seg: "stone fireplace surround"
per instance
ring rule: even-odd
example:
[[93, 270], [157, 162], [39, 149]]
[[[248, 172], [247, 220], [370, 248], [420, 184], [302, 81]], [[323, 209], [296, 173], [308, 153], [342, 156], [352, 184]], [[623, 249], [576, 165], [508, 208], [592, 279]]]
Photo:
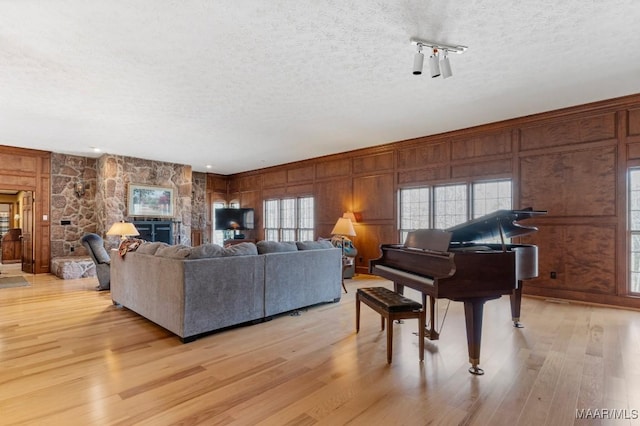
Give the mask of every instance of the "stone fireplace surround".
[[[131, 183], [169, 187], [173, 188], [176, 200], [174, 221], [181, 222], [175, 229], [179, 231], [179, 240], [182, 244], [190, 245], [192, 219], [196, 218], [195, 229], [206, 226], [205, 199], [206, 174], [192, 172], [191, 166], [106, 154], [97, 159], [56, 153], [51, 154], [51, 258], [79, 255], [86, 255], [85, 250], [80, 243], [80, 238], [86, 233], [96, 233], [104, 237], [108, 246], [115, 247], [118, 243], [118, 238], [105, 235], [110, 226], [117, 221], [124, 220], [131, 221], [135, 219], [126, 216], [127, 186]], [[80, 180], [84, 183], [85, 193], [79, 197], [73, 187]]]

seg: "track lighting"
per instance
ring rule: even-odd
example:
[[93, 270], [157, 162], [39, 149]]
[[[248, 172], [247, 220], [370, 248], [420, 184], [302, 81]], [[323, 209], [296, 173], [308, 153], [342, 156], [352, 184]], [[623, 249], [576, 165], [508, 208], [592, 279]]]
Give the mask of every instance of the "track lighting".
[[412, 38], [411, 43], [417, 45], [417, 51], [414, 57], [413, 75], [418, 75], [422, 74], [422, 69], [424, 56], [422, 53], [422, 48], [430, 48], [432, 53], [429, 58], [429, 62], [430, 74], [432, 78], [441, 76], [445, 79], [452, 76], [452, 72], [448, 54], [453, 53], [460, 54], [467, 50], [467, 46], [457, 45], [450, 45]]

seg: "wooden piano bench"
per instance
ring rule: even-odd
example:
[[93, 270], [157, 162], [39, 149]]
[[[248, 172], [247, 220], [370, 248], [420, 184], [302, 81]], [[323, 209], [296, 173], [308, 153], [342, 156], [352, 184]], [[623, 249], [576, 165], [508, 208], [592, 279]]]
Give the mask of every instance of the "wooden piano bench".
[[360, 303], [362, 302], [381, 315], [381, 330], [385, 330], [385, 318], [388, 323], [387, 330], [387, 361], [390, 365], [392, 361], [393, 321], [396, 320], [418, 318], [419, 354], [420, 361], [424, 361], [424, 348], [426, 313], [421, 304], [405, 297], [384, 287], [371, 287], [367, 288], [358, 288], [356, 295], [356, 332], [359, 332], [360, 324]]

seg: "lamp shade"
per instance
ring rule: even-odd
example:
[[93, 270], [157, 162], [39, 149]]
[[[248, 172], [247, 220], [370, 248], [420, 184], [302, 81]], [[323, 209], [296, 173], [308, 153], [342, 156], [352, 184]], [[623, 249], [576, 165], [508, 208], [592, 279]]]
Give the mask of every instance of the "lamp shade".
[[123, 221], [114, 223], [108, 231], [106, 235], [114, 235], [121, 236], [122, 239], [126, 239], [126, 237], [131, 236], [136, 236], [140, 235], [138, 231], [132, 223], [128, 223]]
[[330, 234], [336, 235], [351, 236], [356, 236], [356, 232], [350, 219], [343, 217], [339, 218]]

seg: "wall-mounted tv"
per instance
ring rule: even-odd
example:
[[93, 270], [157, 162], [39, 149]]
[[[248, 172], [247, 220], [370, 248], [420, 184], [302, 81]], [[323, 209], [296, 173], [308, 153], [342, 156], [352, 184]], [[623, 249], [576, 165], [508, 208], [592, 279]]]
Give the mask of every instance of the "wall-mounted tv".
[[254, 229], [254, 209], [250, 208], [218, 208], [214, 210], [215, 226], [215, 230], [249, 230]]

